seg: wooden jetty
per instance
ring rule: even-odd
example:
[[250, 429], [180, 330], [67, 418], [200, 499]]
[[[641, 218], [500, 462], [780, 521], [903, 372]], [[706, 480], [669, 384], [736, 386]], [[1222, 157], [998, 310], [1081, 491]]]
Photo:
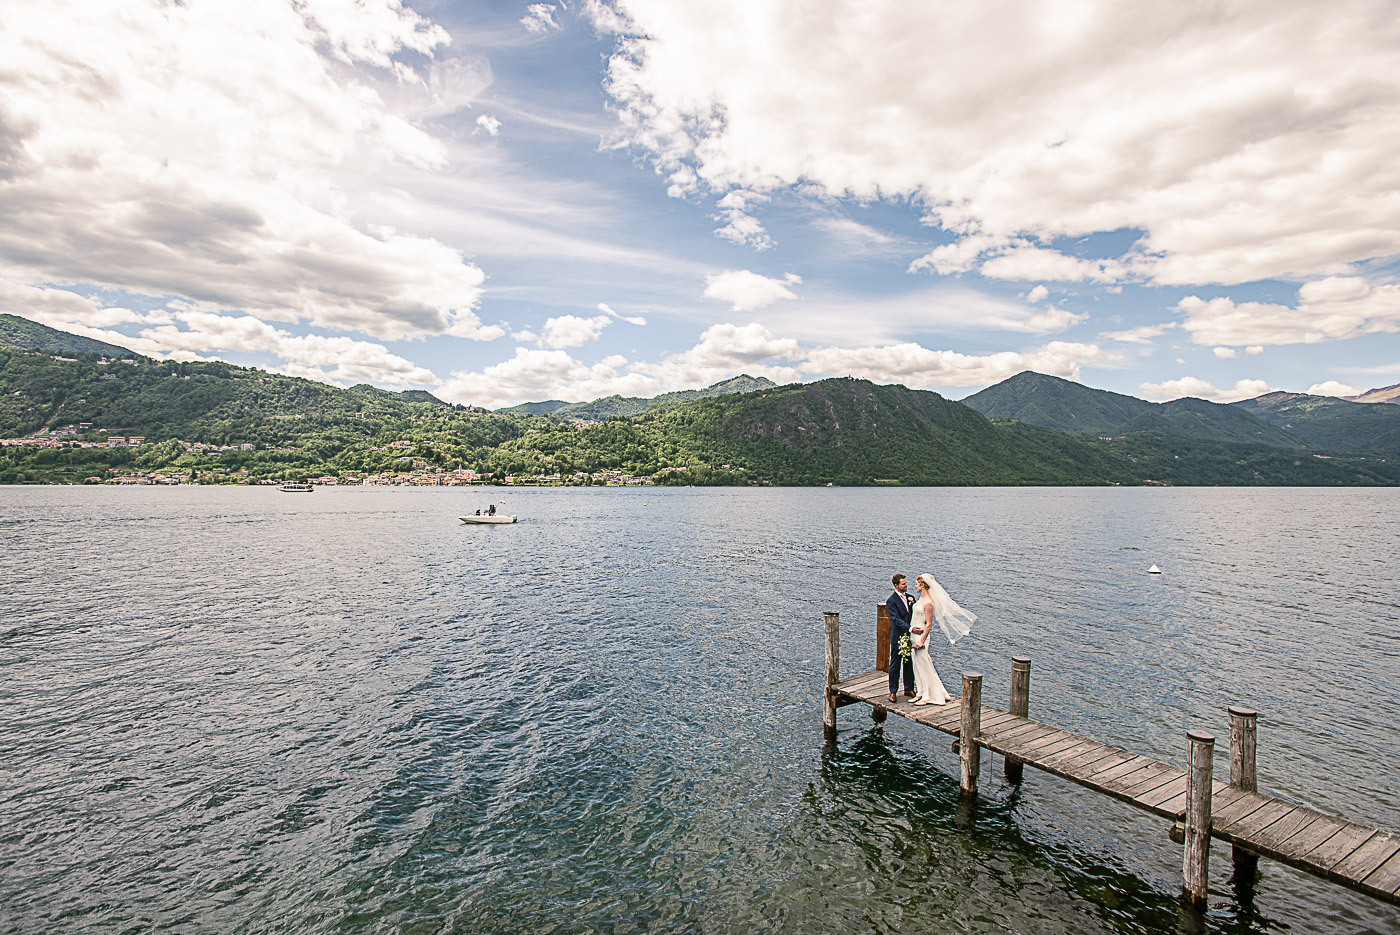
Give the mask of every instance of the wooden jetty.
[[1026, 764], [1172, 821], [1172, 838], [1183, 845], [1183, 898], [1198, 907], [1206, 903], [1210, 837], [1232, 843], [1236, 872], [1252, 879], [1258, 856], [1267, 857], [1394, 904], [1400, 904], [1400, 834], [1369, 827], [1258, 792], [1255, 766], [1257, 712], [1239, 707], [1229, 707], [1230, 782], [1213, 779], [1214, 736], [1198, 731], [1187, 731], [1187, 764], [1184, 769], [1039, 722], [1028, 718], [1031, 660], [1014, 657], [1008, 710], [981, 704], [982, 674], [962, 673], [962, 693], [944, 706], [915, 706], [902, 694], [895, 703], [888, 702], [888, 619], [881, 604], [877, 618], [877, 668], [842, 679], [839, 672], [839, 613], [825, 613], [826, 663], [824, 726], [834, 736], [837, 708], [858, 702], [870, 705], [878, 722], [891, 713], [958, 737], [962, 794], [976, 796], [982, 748], [1004, 755], [1006, 778], [1018, 782]]

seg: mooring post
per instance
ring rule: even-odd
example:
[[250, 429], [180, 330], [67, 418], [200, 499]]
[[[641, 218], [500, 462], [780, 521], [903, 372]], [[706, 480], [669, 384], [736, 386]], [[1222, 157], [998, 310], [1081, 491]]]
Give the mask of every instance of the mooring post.
[[1208, 895], [1209, 855], [1211, 835], [1211, 800], [1214, 736], [1203, 732], [1193, 730], [1186, 732], [1189, 742], [1187, 799], [1186, 804], [1183, 867], [1183, 898], [1197, 909], [1205, 909]]
[[825, 642], [825, 660], [824, 729], [829, 736], [836, 732], [836, 697], [833, 689], [839, 681], [839, 612], [824, 612]]
[[[1229, 706], [1230, 786], [1251, 793], [1257, 792], [1256, 755], [1257, 712], [1243, 707]], [[1258, 857], [1236, 845], [1232, 845], [1232, 856], [1235, 867], [1235, 878], [1240, 881], [1253, 881], [1257, 873]]]
[[981, 735], [980, 721], [982, 673], [963, 673], [962, 680], [961, 716], [959, 740], [961, 767], [961, 779], [960, 790], [963, 796], [975, 796], [977, 792], [977, 780], [980, 770], [980, 747], [976, 740]]
[[890, 641], [891, 623], [887, 606], [882, 603], [877, 605], [876, 624], [876, 640], [875, 651], [876, 655], [875, 668], [880, 671], [888, 671], [891, 652]]
[[[1027, 657], [1014, 656], [1012, 662], [1012, 672], [1008, 713], [1022, 717], [1028, 717], [1031, 660]], [[1004, 769], [1006, 780], [1013, 782], [1021, 782], [1023, 775], [1023, 761], [1007, 755], [1004, 759]]]

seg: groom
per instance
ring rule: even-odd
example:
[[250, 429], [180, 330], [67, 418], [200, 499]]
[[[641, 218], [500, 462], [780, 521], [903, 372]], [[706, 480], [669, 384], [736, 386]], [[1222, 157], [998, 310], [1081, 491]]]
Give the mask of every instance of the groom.
[[892, 703], [896, 702], [900, 673], [902, 669], [905, 695], [911, 697], [915, 695], [915, 680], [912, 659], [904, 659], [899, 652], [899, 641], [902, 636], [910, 633], [913, 600], [907, 593], [907, 579], [905, 575], [896, 573], [891, 579], [895, 589], [886, 602], [890, 620], [889, 692], [888, 700]]

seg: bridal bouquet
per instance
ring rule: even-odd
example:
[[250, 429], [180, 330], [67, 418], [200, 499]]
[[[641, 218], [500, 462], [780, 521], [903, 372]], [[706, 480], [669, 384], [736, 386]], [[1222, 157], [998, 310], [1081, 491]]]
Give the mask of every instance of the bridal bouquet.
[[906, 633], [900, 637], [898, 644], [898, 651], [903, 659], [908, 660], [912, 658], [914, 649], [910, 634]]

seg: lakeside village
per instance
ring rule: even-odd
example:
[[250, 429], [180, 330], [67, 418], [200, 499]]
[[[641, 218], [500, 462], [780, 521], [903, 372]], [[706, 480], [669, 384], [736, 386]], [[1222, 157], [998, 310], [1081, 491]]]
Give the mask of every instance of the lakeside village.
[[[510, 486], [653, 486], [659, 477], [683, 469], [665, 466], [652, 475], [632, 475], [616, 470], [587, 473], [495, 476], [464, 468], [452, 469], [431, 466], [425, 461], [406, 455], [394, 458], [404, 469], [374, 473], [351, 470], [304, 479], [306, 483], [325, 486], [349, 485], [430, 486], [499, 485]], [[278, 485], [285, 481], [271, 478], [251, 479], [247, 470], [229, 470], [216, 467], [165, 468], [148, 472], [125, 465], [106, 468], [103, 474], [74, 478], [73, 483], [123, 485], [233, 484]], [[50, 430], [44, 428], [30, 436], [0, 439], [0, 446], [48, 449], [140, 449], [148, 444], [145, 436], [105, 436], [106, 429], [94, 429], [91, 423], [77, 423]], [[175, 440], [171, 441], [189, 455], [216, 455], [232, 451], [297, 451], [289, 447], [259, 446], [249, 443], [221, 445]], [[400, 439], [374, 451], [413, 449], [414, 442]], [[745, 469], [723, 465], [722, 469], [741, 472]], [[102, 440], [91, 440], [95, 434]]]

